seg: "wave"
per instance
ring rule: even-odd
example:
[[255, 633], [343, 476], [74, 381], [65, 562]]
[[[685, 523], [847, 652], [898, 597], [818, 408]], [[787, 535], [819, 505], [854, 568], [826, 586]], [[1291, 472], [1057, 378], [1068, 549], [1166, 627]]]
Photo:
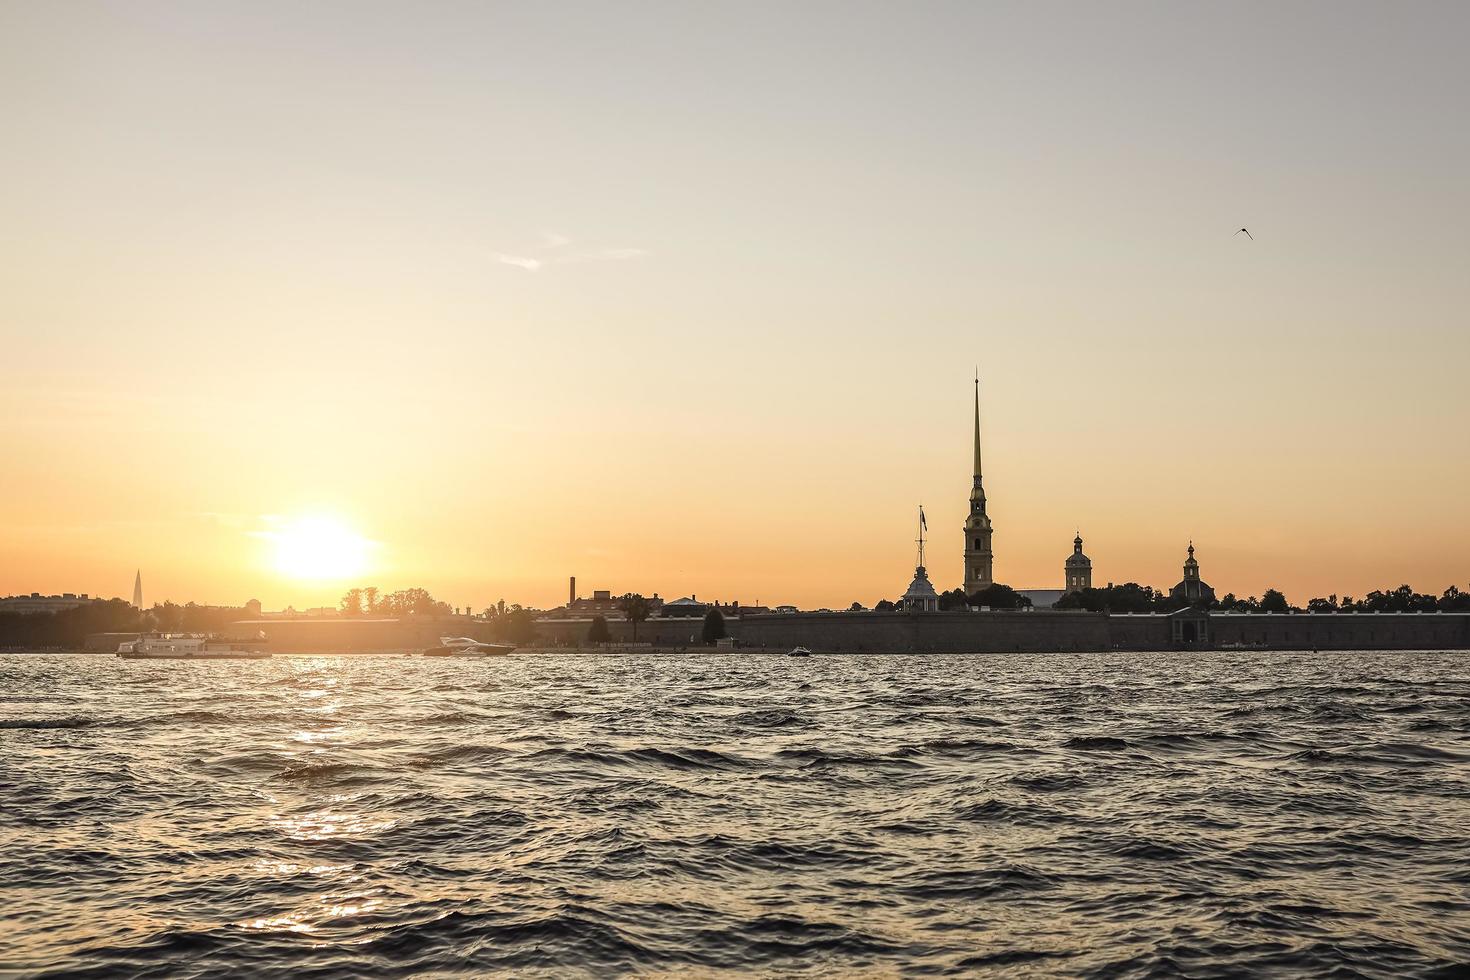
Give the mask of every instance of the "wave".
[[1033, 868], [1014, 864], [999, 867], [957, 870], [925, 871], [917, 873], [910, 884], [900, 887], [902, 893], [926, 900], [982, 900], [1057, 888], [1057, 882], [1051, 877]]
[[733, 716], [731, 720], [734, 724], [757, 728], [775, 728], [806, 727], [807, 723], [797, 711], [789, 709], [774, 708], [747, 711]]
[[995, 823], [1022, 826], [1039, 826], [1062, 822], [1070, 822], [1073, 818], [1062, 811], [1039, 805], [990, 798], [981, 801], [959, 805], [952, 811], [955, 818], [971, 822]]
[[350, 763], [307, 763], [288, 767], [277, 772], [277, 778], [293, 781], [336, 780], [342, 777], [354, 777], [364, 776], [372, 771], [371, 767]]
[[1007, 777], [1005, 782], [1026, 789], [1043, 792], [1067, 792], [1079, 790], [1089, 786], [1089, 780], [1075, 772], [1022, 772]]
[[805, 768], [882, 766], [915, 768], [920, 764], [906, 757], [903, 750], [888, 754], [858, 751], [850, 752], [838, 752], [810, 746], [780, 749], [774, 755], [782, 761], [799, 763]]
[[13, 719], [0, 719], [0, 730], [39, 730], [78, 729], [91, 727], [102, 723], [99, 719], [77, 716], [55, 718]]
[[694, 747], [671, 750], [648, 747], [625, 750], [606, 748], [569, 749], [559, 746], [530, 753], [522, 761], [537, 763], [555, 761], [571, 763], [595, 773], [599, 767], [617, 767], [646, 765], [681, 770], [707, 770], [747, 768], [750, 764], [747, 760], [711, 749]]
[[1119, 751], [1130, 747], [1130, 742], [1120, 737], [1108, 736], [1076, 736], [1064, 741], [1063, 746], [1067, 748], [1090, 751]]
[[1008, 741], [959, 738], [936, 738], [924, 742], [902, 746], [884, 758], [914, 758], [926, 756], [940, 756], [961, 759], [974, 759], [998, 756], [1004, 754], [1035, 754], [1037, 750], [1022, 747]]

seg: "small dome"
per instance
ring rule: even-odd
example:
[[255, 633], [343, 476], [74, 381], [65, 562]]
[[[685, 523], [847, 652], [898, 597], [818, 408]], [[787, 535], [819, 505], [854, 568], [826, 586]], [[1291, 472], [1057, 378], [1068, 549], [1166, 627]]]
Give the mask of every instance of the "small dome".
[[924, 569], [919, 567], [916, 575], [904, 595], [904, 599], [937, 598], [937, 593], [928, 579]]

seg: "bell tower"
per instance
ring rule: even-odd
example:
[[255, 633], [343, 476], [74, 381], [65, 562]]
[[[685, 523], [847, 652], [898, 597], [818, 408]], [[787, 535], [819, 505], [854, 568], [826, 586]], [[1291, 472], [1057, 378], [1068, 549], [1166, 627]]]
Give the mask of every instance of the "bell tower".
[[1090, 560], [1083, 552], [1083, 542], [1079, 530], [1074, 540], [1074, 552], [1066, 559], [1064, 569], [1065, 593], [1076, 593], [1091, 588], [1092, 564]]
[[964, 525], [964, 591], [968, 596], [993, 584], [992, 524], [986, 510], [986, 498], [983, 488], [979, 404], [978, 373], [975, 380], [975, 399], [973, 465], [973, 481], [970, 497], [969, 513]]

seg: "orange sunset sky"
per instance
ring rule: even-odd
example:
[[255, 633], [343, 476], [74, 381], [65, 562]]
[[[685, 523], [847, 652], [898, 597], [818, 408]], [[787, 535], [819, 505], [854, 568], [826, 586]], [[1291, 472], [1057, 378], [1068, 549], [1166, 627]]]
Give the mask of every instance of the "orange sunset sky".
[[0, 170], [0, 594], [72, 591], [126, 597], [141, 566], [147, 601], [332, 605], [349, 585], [422, 586], [453, 605], [558, 604], [573, 574], [581, 587], [820, 607], [897, 597], [912, 576], [916, 506], [930, 516], [929, 574], [941, 590], [957, 586], [969, 482], [972, 370], [980, 366], [996, 579], [1020, 588], [1055, 588], [1079, 527], [1098, 582], [1175, 583], [1191, 537], [1208, 583], [1245, 596], [1278, 586], [1293, 601], [1410, 583], [1424, 591], [1469, 585], [1470, 364], [1470, 128], [1463, 123], [1470, 7], [1460, 4], [502, 4], [70, 3], [0, 5], [0, 109], [8, 123]]

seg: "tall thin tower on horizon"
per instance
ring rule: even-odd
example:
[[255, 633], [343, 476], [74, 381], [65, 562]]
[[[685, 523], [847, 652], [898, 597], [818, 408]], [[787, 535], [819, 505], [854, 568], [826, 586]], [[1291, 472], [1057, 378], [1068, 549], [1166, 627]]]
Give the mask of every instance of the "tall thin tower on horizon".
[[140, 611], [143, 607], [143, 599], [141, 579], [141, 571], [139, 568], [135, 575], [135, 582], [133, 592], [132, 605]]
[[964, 593], [970, 595], [993, 584], [992, 524], [986, 509], [986, 499], [983, 487], [978, 371], [975, 380], [974, 414], [973, 475], [969, 514], [964, 525], [965, 540], [964, 549]]

